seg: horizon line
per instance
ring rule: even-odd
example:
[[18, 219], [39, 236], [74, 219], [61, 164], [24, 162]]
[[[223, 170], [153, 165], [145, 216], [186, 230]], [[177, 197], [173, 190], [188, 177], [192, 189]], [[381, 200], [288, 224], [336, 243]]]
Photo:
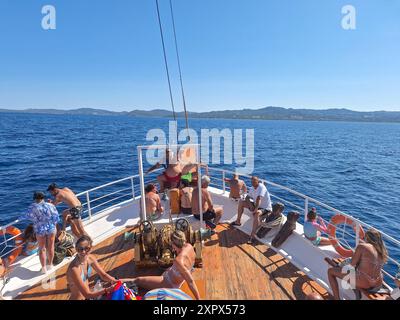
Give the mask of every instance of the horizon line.
[[[278, 108], [288, 110], [302, 110], [319, 111], [340, 110], [344, 110], [363, 113], [368, 112], [400, 112], [400, 110], [390, 110], [378, 109], [366, 111], [367, 110], [355, 110], [348, 107], [324, 107], [320, 109], [313, 107], [284, 107], [269, 105], [270, 106], [258, 107], [250, 107], [217, 109], [199, 112], [195, 111], [188, 110], [188, 113], [205, 113], [212, 112], [235, 111], [241, 111], [248, 110], [255, 111], [268, 108]], [[15, 108], [11, 107], [4, 107], [0, 106], [0, 110], [15, 111], [47, 110], [66, 111], [73, 111], [85, 109], [97, 110], [109, 112], [121, 113], [125, 112], [142, 111], [149, 112], [157, 110], [164, 111], [173, 113], [168, 108], [158, 107], [153, 107], [150, 109], [144, 109], [136, 108], [128, 110], [111, 110], [106, 107], [70, 107], [72, 108], [64, 107], [19, 107]], [[175, 113], [182, 113], [185, 111], [175, 111]]]

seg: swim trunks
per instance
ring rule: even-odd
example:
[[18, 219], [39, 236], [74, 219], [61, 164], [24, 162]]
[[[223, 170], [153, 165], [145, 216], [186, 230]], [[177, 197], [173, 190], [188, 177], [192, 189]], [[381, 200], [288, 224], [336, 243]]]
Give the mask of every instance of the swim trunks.
[[69, 209], [69, 213], [71, 214], [71, 218], [72, 220], [81, 219], [81, 215], [83, 210], [83, 207], [81, 206], [76, 206], [78, 207], [74, 207]]
[[[207, 211], [203, 213], [203, 220], [210, 220], [215, 219], [216, 215], [215, 211], [213, 210], [207, 210]], [[198, 214], [194, 214], [194, 217], [199, 220], [200, 220], [200, 215]]]
[[182, 206], [181, 211], [182, 214], [191, 215], [192, 213], [192, 208], [183, 208]]

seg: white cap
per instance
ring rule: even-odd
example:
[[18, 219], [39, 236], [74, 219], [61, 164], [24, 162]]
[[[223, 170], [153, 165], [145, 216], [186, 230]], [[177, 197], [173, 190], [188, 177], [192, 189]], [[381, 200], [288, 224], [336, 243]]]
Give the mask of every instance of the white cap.
[[211, 181], [209, 176], [205, 175], [203, 175], [201, 179], [201, 183], [203, 184], [205, 183], [209, 184], [210, 182]]

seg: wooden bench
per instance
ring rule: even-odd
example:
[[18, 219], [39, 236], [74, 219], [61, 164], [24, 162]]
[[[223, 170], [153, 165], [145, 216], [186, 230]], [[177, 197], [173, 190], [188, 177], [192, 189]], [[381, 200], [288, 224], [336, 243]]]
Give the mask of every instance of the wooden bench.
[[[200, 296], [201, 299], [205, 299], [206, 297], [206, 290], [205, 281], [203, 280], [194, 280], [197, 286]], [[194, 300], [195, 298], [186, 281], [185, 281], [181, 288], [180, 289], [185, 293], [192, 297]]]

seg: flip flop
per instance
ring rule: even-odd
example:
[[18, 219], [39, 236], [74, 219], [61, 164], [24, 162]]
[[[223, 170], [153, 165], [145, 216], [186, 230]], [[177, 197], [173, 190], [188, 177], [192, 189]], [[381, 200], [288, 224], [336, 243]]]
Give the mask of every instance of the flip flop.
[[241, 223], [239, 223], [235, 221], [229, 224], [232, 226], [241, 226]]

